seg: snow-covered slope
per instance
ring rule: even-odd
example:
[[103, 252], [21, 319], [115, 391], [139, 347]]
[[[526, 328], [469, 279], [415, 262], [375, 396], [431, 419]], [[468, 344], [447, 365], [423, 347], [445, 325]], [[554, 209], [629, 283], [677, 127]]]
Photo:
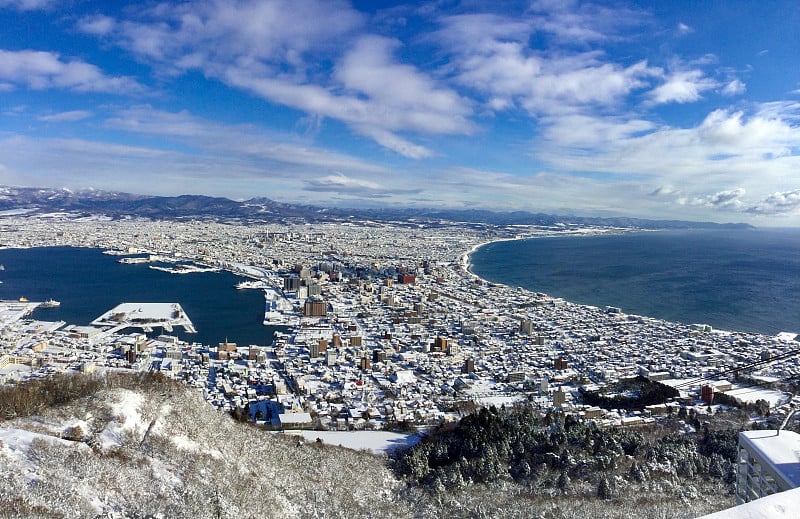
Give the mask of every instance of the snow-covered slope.
[[392, 498], [398, 485], [380, 457], [267, 433], [238, 423], [207, 405], [195, 392], [178, 386], [168, 389], [108, 389], [34, 416], [0, 423], [0, 517], [317, 517], [403, 516], [408, 514]]

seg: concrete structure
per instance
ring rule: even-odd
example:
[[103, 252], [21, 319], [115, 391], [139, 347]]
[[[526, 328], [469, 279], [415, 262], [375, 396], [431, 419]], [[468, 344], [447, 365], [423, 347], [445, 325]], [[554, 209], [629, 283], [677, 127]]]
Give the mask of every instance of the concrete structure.
[[761, 430], [740, 432], [739, 440], [736, 499], [738, 504], [748, 502], [772, 494], [800, 487], [800, 435], [791, 431]]

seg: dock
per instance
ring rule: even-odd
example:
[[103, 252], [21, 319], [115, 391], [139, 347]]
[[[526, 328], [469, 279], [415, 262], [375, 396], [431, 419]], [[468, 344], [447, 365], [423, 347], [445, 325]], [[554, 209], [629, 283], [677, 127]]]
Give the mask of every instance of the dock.
[[196, 333], [195, 327], [179, 303], [121, 303], [90, 323], [97, 326], [110, 326], [117, 330], [128, 328], [140, 328], [144, 330], [160, 327], [169, 330], [176, 326], [181, 326], [188, 333]]

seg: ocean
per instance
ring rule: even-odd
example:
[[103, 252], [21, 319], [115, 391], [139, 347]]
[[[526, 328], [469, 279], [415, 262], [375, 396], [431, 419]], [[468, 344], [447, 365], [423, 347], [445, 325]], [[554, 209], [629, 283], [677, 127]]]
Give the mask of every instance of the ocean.
[[228, 272], [173, 274], [152, 269], [146, 264], [119, 264], [117, 256], [103, 254], [100, 249], [63, 247], [0, 250], [0, 263], [4, 268], [0, 273], [0, 299], [17, 299], [24, 297], [31, 301], [43, 301], [51, 298], [61, 302], [61, 307], [48, 309], [38, 308], [31, 318], [48, 321], [62, 320], [69, 324], [86, 325], [121, 302], [179, 302], [197, 329], [195, 334], [186, 333], [178, 326], [171, 332], [185, 340], [214, 346], [225, 339], [244, 345], [269, 345], [276, 327], [263, 326], [265, 300], [261, 290], [237, 290], [234, 285], [246, 279]]
[[772, 335], [783, 331], [800, 333], [800, 229], [759, 229], [755, 230], [699, 230], [640, 232], [610, 235], [551, 237], [490, 243], [478, 249], [470, 257], [472, 272], [488, 281], [521, 287], [578, 303], [603, 307], [607, 305], [620, 307], [623, 312], [679, 322], [708, 324], [716, 329], [751, 332]]

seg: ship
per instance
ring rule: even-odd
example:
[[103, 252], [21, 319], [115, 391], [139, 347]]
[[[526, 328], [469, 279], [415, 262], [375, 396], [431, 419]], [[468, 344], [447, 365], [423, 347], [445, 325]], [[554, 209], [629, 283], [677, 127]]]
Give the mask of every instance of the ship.
[[236, 289], [261, 289], [268, 288], [269, 285], [263, 280], [255, 280], [253, 281], [245, 281], [241, 282], [236, 285]]
[[40, 308], [55, 308], [59, 307], [61, 303], [60, 302], [53, 299], [48, 299], [39, 305]]

